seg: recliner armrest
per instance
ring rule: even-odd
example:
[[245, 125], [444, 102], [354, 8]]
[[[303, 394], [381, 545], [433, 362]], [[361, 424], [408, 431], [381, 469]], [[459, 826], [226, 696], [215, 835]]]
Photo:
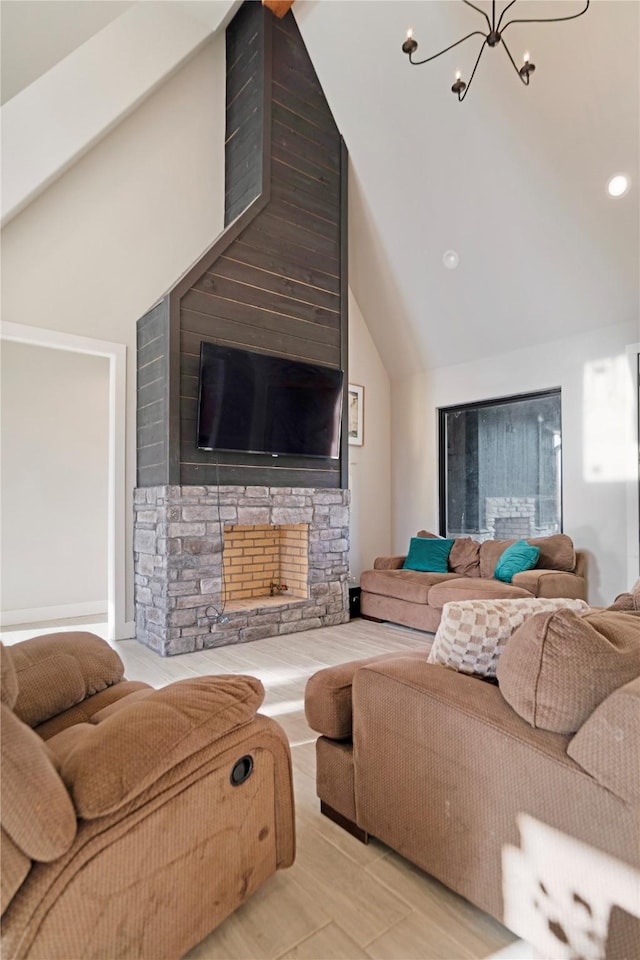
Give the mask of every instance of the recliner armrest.
[[24, 722], [33, 727], [79, 703], [83, 700], [121, 681], [124, 675], [124, 666], [120, 658], [107, 642], [92, 633], [69, 632], [43, 635], [23, 641], [8, 648], [17, 676], [19, 692], [13, 711]]
[[566, 598], [587, 600], [587, 593], [586, 582], [584, 578], [573, 573], [549, 569], [536, 568], [516, 574], [512, 578], [513, 585], [529, 591], [534, 597], [547, 598]]
[[174, 766], [253, 719], [265, 695], [261, 681], [249, 676], [209, 676], [175, 682], [123, 707], [94, 726], [85, 725], [80, 733], [68, 731], [58, 736], [68, 738], [61, 751], [56, 749], [56, 737], [48, 742], [60, 762], [60, 774], [72, 797], [78, 815], [86, 819], [94, 819], [111, 813], [140, 794]]

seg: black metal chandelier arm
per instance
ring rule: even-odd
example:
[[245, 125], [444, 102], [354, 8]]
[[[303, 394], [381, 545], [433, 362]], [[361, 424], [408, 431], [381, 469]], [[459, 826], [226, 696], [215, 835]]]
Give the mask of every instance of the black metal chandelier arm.
[[514, 19], [506, 23], [502, 29], [502, 34], [511, 25], [514, 23], [547, 23], [565, 21], [575, 19], [586, 13], [590, 5], [590, 0], [586, 0], [584, 8], [580, 12], [570, 16], [549, 18], [521, 19]]
[[497, 24], [496, 29], [499, 32], [504, 17], [509, 8], [517, 1], [515, 0], [511, 0], [503, 9]]
[[481, 31], [474, 31], [465, 37], [437, 53], [420, 61], [412, 59], [413, 54], [409, 53], [409, 60], [412, 65], [421, 65], [435, 59], [464, 42], [471, 37], [478, 35], [486, 39], [486, 35]]
[[479, 13], [486, 19], [490, 31], [492, 28], [491, 22], [488, 16], [486, 12], [477, 6], [469, 0], [462, 0], [465, 4], [471, 7]]
[[529, 75], [521, 73], [512, 56], [508, 47], [503, 38], [502, 44], [516, 73], [518, 74], [519, 78], [524, 85], [529, 85]]
[[487, 45], [487, 39], [486, 37], [481, 47], [467, 85], [463, 92], [458, 94], [458, 98], [459, 102], [463, 101], [468, 93], [470, 88], [477, 68], [484, 50]]

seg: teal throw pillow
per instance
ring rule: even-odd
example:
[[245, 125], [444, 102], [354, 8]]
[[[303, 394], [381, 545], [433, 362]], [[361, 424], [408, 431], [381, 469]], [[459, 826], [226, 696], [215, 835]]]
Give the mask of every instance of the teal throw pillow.
[[448, 572], [448, 558], [454, 543], [453, 539], [413, 537], [410, 542], [409, 551], [402, 568], [416, 571], [446, 573]]
[[524, 540], [520, 540], [506, 548], [499, 559], [494, 572], [494, 578], [510, 584], [515, 574], [534, 568], [540, 555], [540, 549]]

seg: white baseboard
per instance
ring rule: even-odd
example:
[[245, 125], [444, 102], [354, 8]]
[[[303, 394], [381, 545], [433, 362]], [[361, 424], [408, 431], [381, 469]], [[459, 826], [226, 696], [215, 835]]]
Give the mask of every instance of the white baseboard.
[[[69, 619], [87, 616], [95, 616], [103, 614], [107, 620], [107, 600], [97, 600], [78, 603], [44, 607], [8, 610], [0, 613], [0, 626], [10, 626], [18, 624], [28, 624], [46, 621]], [[130, 627], [135, 628], [133, 622]]]

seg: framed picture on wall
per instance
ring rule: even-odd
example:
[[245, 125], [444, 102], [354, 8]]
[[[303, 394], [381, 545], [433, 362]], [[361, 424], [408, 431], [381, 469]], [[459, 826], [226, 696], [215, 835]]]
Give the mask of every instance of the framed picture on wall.
[[364, 442], [364, 386], [349, 383], [348, 388], [348, 439], [350, 445], [363, 446]]

